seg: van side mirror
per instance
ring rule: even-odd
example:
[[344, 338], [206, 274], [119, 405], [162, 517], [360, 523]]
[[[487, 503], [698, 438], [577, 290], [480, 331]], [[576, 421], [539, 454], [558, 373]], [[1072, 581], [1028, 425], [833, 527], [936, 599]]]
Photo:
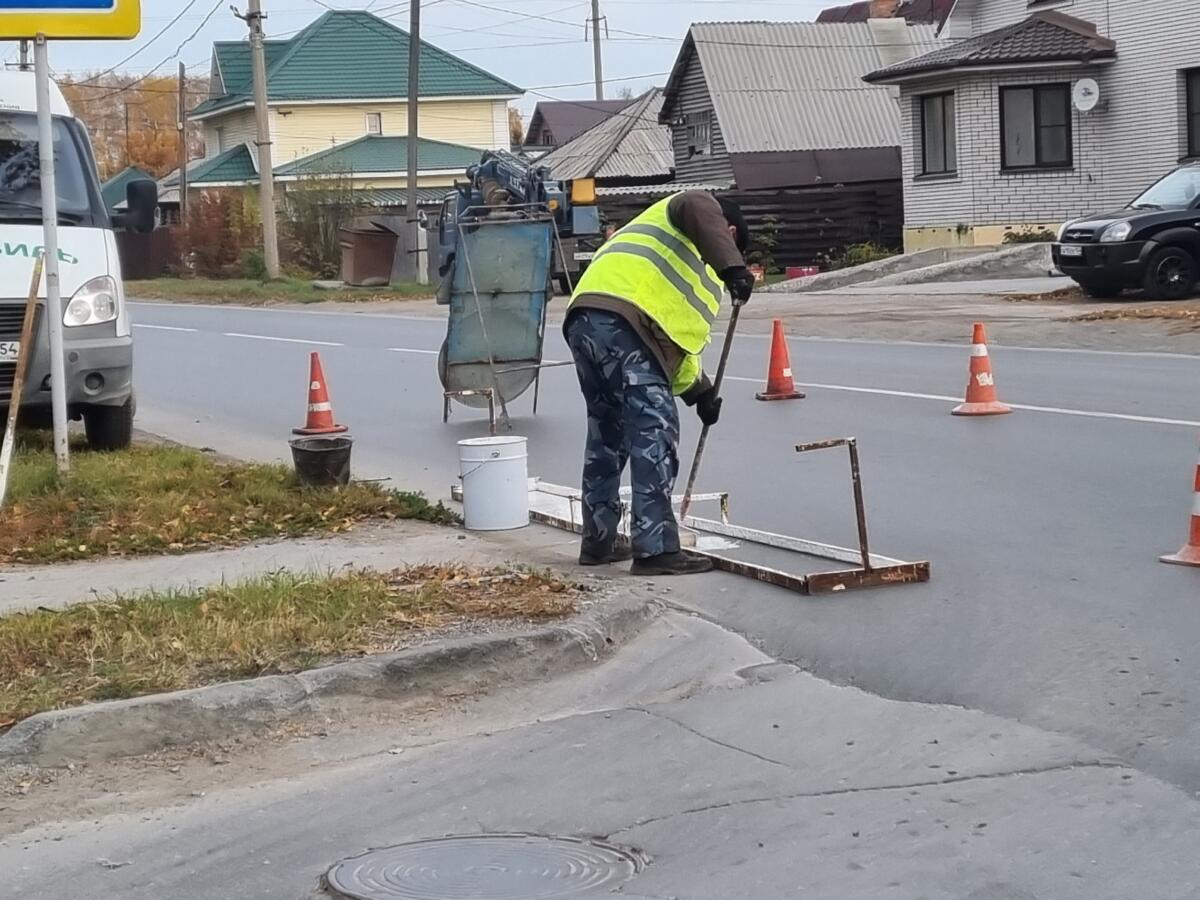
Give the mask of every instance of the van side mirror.
[[127, 210], [124, 215], [117, 217], [116, 225], [141, 233], [149, 233], [155, 229], [155, 216], [158, 204], [158, 187], [154, 181], [139, 179], [129, 183], [126, 190], [127, 200]]

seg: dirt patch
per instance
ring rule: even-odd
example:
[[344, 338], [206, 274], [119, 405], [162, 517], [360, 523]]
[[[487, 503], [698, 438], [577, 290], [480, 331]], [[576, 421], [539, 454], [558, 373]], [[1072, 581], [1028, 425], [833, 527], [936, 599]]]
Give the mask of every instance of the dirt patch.
[[550, 575], [509, 568], [486, 569], [425, 565], [385, 573], [364, 571], [321, 577], [305, 574], [280, 573], [240, 583], [184, 592], [154, 593], [110, 602], [83, 604], [62, 611], [42, 610], [0, 617], [0, 732], [33, 714], [95, 702], [168, 692], [260, 676], [294, 673], [335, 661], [398, 651], [435, 633], [459, 626], [503, 621], [529, 623], [556, 620], [573, 613], [584, 589]]
[[1014, 303], [1081, 303], [1088, 302], [1090, 298], [1078, 287], [1066, 287], [1054, 291], [1039, 293], [1002, 294], [997, 296], [1004, 301]]
[[1097, 310], [1072, 317], [1069, 321], [1078, 322], [1156, 320], [1178, 323], [1184, 331], [1200, 330], [1200, 303], [1192, 303], [1146, 306], [1132, 306]]

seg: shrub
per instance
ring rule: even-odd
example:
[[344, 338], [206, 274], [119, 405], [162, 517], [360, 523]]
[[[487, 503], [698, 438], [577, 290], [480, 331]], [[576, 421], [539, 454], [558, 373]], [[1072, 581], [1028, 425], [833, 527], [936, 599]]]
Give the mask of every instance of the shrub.
[[257, 248], [243, 250], [240, 261], [241, 277], [247, 279], [262, 281], [267, 281], [267, 269], [263, 251]]
[[771, 214], [766, 214], [752, 231], [751, 249], [746, 258], [748, 263], [761, 265], [766, 272], [773, 272], [777, 270], [774, 254], [779, 244], [779, 221], [777, 217]]
[[1006, 245], [1054, 242], [1058, 236], [1048, 229], [1032, 230], [1025, 229], [1018, 231], [1006, 231], [1002, 242]]
[[849, 245], [843, 248], [840, 254], [829, 254], [825, 256], [823, 268], [830, 270], [848, 268], [888, 258], [897, 255], [895, 251], [882, 245], [869, 241], [861, 243]]
[[353, 219], [357, 208], [351, 180], [347, 173], [332, 172], [304, 177], [288, 188], [283, 206], [282, 249], [287, 263], [321, 278], [336, 278], [340, 274], [341, 260], [339, 230]]

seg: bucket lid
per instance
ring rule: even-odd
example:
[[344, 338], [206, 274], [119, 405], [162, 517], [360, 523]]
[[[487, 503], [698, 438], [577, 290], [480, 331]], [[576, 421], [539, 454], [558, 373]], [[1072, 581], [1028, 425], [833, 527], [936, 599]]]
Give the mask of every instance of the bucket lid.
[[527, 442], [527, 438], [522, 436], [498, 436], [494, 437], [477, 438], [460, 440], [457, 446], [466, 447], [505, 446], [519, 444]]

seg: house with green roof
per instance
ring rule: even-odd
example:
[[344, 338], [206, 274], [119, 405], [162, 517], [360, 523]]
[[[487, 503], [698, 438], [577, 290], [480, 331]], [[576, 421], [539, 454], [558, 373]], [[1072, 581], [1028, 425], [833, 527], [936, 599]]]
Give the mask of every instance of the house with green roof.
[[[339, 175], [350, 177], [356, 190], [386, 192], [406, 187], [408, 63], [410, 43], [408, 32], [369, 12], [354, 10], [331, 10], [290, 39], [266, 41], [266, 53], [270, 133], [276, 177], [285, 186], [306, 176]], [[484, 150], [510, 147], [508, 104], [522, 95], [522, 89], [424, 41], [420, 42], [419, 126], [420, 188], [447, 188]], [[204, 127], [206, 158], [189, 168], [189, 185], [199, 189], [257, 184], [258, 169], [249, 48], [246, 41], [214, 43], [209, 97], [188, 115]]]

